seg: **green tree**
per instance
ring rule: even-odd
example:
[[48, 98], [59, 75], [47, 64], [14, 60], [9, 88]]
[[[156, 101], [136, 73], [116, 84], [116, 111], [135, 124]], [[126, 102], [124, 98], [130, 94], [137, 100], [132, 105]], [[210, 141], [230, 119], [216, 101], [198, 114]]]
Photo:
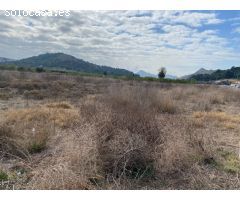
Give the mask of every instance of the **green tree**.
[[165, 78], [166, 74], [166, 72], [167, 72], [165, 67], [161, 67], [159, 70], [158, 77], [161, 78]]
[[45, 72], [45, 69], [41, 67], [37, 67], [36, 70], [36, 72], [40, 73]]

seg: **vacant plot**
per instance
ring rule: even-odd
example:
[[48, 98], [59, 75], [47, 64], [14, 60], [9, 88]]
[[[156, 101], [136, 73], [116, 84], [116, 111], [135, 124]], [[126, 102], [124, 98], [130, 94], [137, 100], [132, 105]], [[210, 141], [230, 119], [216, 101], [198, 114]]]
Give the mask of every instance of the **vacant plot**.
[[0, 77], [0, 179], [2, 189], [11, 189], [14, 185], [14, 189], [240, 189], [239, 175], [240, 169], [239, 151], [240, 131], [240, 117], [239, 113], [240, 91], [222, 88], [209, 85], [193, 85], [131, 81], [127, 81], [105, 78], [70, 76], [56, 74], [19, 72], [5, 72]]

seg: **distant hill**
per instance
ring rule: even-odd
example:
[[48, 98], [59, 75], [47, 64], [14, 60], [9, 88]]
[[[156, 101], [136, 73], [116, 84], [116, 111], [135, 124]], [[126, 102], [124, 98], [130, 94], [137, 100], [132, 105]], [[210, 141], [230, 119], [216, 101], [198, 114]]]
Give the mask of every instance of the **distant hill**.
[[166, 73], [166, 78], [171, 79], [178, 79], [178, 77], [173, 75], [167, 74]]
[[141, 70], [136, 73], [141, 77], [152, 77], [157, 78], [157, 75], [152, 74], [147, 72], [143, 70]]
[[15, 60], [3, 57], [0, 57], [0, 63], [9, 62], [9, 61], [13, 61]]
[[204, 68], [200, 68], [199, 70], [192, 74], [183, 76], [180, 78], [184, 79], [188, 79], [192, 77], [193, 76], [201, 74], [211, 74], [217, 70], [208, 70]]
[[[141, 77], [149, 77], [158, 78], [158, 76], [154, 74], [149, 73], [143, 70], [141, 70], [136, 73], [137, 74]], [[167, 73], [166, 78], [171, 79], [177, 79], [177, 77], [172, 75], [168, 75]]]
[[208, 81], [224, 79], [240, 79], [240, 67], [232, 67], [232, 68], [225, 70], [217, 70], [210, 74], [199, 74], [191, 76], [191, 79], [194, 79], [198, 81]]
[[89, 73], [103, 74], [121, 76], [132, 76], [135, 74], [132, 72], [124, 69], [108, 67], [109, 66], [102, 66], [91, 63], [63, 53], [45, 53], [47, 54], [43, 54], [36, 56], [15, 61], [7, 62], [6, 64], [14, 65], [18, 67], [38, 67], [49, 68], [65, 70], [69, 70], [82, 72]]

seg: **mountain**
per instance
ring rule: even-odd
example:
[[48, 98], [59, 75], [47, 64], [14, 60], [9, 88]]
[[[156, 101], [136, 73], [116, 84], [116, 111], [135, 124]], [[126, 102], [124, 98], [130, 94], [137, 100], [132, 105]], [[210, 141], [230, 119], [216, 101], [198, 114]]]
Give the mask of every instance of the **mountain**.
[[225, 70], [217, 70], [210, 74], [198, 74], [191, 76], [191, 79], [194, 79], [198, 81], [208, 81], [224, 79], [239, 79], [240, 77], [240, 67], [235, 67], [233, 66], [232, 68]]
[[1, 57], [0, 58], [0, 63], [9, 62], [9, 61], [13, 61], [15, 60], [7, 58]]
[[166, 78], [171, 79], [178, 79], [178, 77], [173, 75], [167, 74], [166, 73]]
[[[149, 77], [158, 78], [158, 76], [147, 72], [143, 70], [141, 70], [136, 73], [137, 74], [141, 77]], [[175, 76], [166, 74], [166, 78], [171, 79], [177, 79], [177, 77]]]
[[208, 70], [204, 68], [200, 68], [199, 70], [192, 74], [183, 76], [180, 78], [184, 79], [188, 79], [192, 77], [193, 76], [201, 74], [211, 74], [217, 70]]
[[66, 70], [70, 70], [88, 73], [104, 74], [122, 76], [134, 76], [134, 73], [130, 71], [124, 69], [108, 67], [109, 66], [102, 66], [85, 61], [81, 59], [79, 59], [73, 56], [62, 53], [45, 53], [47, 54], [42, 54], [40, 55], [27, 58], [15, 61], [8, 62], [5, 64], [9, 64], [14, 65], [20, 67], [39, 67], [57, 69]]
[[157, 75], [152, 74], [147, 72], [143, 70], [141, 70], [136, 73], [137, 74], [141, 77], [152, 77], [157, 78]]

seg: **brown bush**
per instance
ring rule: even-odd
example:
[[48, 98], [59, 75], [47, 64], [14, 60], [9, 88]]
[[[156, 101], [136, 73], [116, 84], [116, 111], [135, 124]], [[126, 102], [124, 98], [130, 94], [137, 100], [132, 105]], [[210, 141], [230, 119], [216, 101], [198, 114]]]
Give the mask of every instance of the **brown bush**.
[[[135, 87], [125, 87], [115, 90], [111, 90], [107, 95], [94, 99], [88, 100], [82, 105], [81, 116], [85, 118], [87, 122], [95, 124], [97, 130], [98, 150], [105, 176], [123, 180], [125, 178], [135, 179], [150, 178], [159, 173], [170, 173], [173, 171], [182, 169], [187, 166], [189, 167], [196, 160], [190, 158], [198, 154], [201, 149], [195, 148], [191, 139], [190, 134], [193, 129], [189, 130], [191, 123], [182, 116], [172, 115], [173, 112], [164, 112], [157, 108], [162, 106], [161, 99], [158, 95], [158, 90], [149, 91], [145, 88], [139, 88]], [[164, 115], [161, 121], [158, 117], [160, 113], [169, 113]], [[173, 104], [174, 108], [177, 106]]]
[[178, 107], [169, 94], [167, 94], [157, 88], [151, 88], [140, 86], [124, 86], [120, 87], [116, 87], [110, 88], [110, 90], [108, 94], [107, 95], [109, 100], [112, 105], [113, 106], [121, 108], [128, 104], [129, 105], [135, 107], [135, 109], [144, 111], [145, 113], [150, 112], [154, 112], [154, 113], [158, 112], [174, 114], [178, 111]]
[[0, 155], [3, 157], [11, 157], [15, 158], [17, 157], [24, 158], [28, 158], [29, 156], [27, 151], [22, 144], [18, 142], [20, 137], [21, 136], [16, 135], [12, 129], [12, 128], [2, 124], [0, 124]]
[[48, 96], [42, 91], [40, 90], [31, 90], [29, 91], [25, 91], [23, 94], [26, 99], [27, 99], [42, 100]]
[[30, 90], [34, 90], [47, 89], [48, 85], [47, 83], [39, 82], [29, 81], [25, 80], [20, 82], [18, 81], [15, 82], [15, 81], [11, 83], [10, 87], [13, 88], [15, 88], [19, 90], [20, 91]]
[[[69, 103], [63, 102], [64, 103], [48, 104], [37, 108], [17, 109], [11, 110], [4, 112], [5, 119], [2, 123], [3, 128], [1, 130], [2, 140], [1, 144], [7, 152], [12, 152], [15, 148], [14, 153], [16, 156], [16, 151], [21, 151], [23, 155], [28, 153], [25, 152], [36, 153], [40, 152], [46, 148], [49, 136], [54, 134], [57, 128], [65, 128], [70, 126], [79, 119], [78, 113]], [[6, 147], [7, 144], [10, 147]], [[69, 106], [66, 108], [67, 104]], [[6, 136], [4, 135], [9, 134]]]
[[51, 138], [53, 139], [49, 141], [49, 146], [51, 146], [54, 153], [50, 159], [47, 157], [41, 161], [38, 168], [33, 170], [31, 180], [29, 184], [29, 189], [92, 189], [97, 186], [98, 182], [103, 180], [103, 176], [102, 178], [101, 164], [98, 151], [97, 144], [98, 139], [97, 138], [96, 129], [92, 125], [88, 124], [79, 124], [78, 128], [70, 131], [69, 130], [67, 134], [63, 131], [59, 132]]
[[82, 182], [81, 177], [80, 177], [75, 173], [71, 170], [69, 169], [68, 165], [64, 165], [63, 163], [55, 166], [51, 166], [44, 169], [33, 172], [33, 177], [30, 182], [28, 186], [28, 189], [49, 190], [64, 190], [69, 189], [67, 190], [86, 189], [91, 189], [89, 185], [84, 185]]

